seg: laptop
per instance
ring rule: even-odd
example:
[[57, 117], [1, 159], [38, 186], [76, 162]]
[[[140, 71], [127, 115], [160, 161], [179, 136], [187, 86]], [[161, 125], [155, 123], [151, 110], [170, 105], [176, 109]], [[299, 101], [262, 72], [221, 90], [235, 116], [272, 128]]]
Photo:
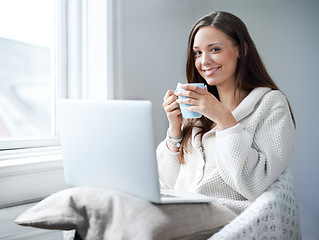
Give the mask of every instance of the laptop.
[[70, 186], [80, 187], [87, 186], [108, 188], [117, 190], [154, 203], [164, 204], [165, 203], [188, 203], [211, 202], [216, 199], [194, 193], [171, 190], [160, 190], [160, 186], [158, 176], [152, 108], [151, 102], [143, 100], [90, 100], [68, 99], [59, 99], [57, 103], [57, 113], [66, 184]]

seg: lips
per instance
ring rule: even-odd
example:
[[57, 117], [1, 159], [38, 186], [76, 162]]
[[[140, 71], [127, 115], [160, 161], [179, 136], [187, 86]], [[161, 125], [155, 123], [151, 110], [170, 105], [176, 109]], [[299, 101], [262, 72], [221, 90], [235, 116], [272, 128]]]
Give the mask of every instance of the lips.
[[222, 66], [218, 67], [206, 69], [204, 69], [202, 70], [205, 75], [209, 76], [217, 72], [221, 67]]

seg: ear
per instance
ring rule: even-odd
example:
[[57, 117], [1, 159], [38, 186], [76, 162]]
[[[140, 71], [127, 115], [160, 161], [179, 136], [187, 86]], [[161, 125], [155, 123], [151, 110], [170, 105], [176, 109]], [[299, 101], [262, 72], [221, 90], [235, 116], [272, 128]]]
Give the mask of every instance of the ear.
[[[245, 51], [244, 52], [246, 53], [244, 53], [246, 57], [248, 49], [248, 45], [247, 42], [244, 42]], [[240, 54], [241, 50], [240, 52], [241, 48], [242, 47], [238, 46], [238, 52], [239, 50], [238, 59], [240, 59]]]
[[248, 47], [248, 46], [247, 42], [244, 42], [245, 50], [245, 57], [247, 55]]

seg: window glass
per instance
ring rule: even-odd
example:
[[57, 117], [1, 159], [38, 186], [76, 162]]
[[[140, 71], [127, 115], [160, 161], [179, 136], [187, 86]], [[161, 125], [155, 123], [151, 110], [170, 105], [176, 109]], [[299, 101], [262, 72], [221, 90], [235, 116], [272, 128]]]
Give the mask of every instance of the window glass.
[[55, 89], [53, 64], [54, 60], [54, 0], [0, 0], [0, 106], [0, 140], [26, 139], [43, 138], [50, 137], [55, 131], [52, 126], [54, 126], [53, 117]]

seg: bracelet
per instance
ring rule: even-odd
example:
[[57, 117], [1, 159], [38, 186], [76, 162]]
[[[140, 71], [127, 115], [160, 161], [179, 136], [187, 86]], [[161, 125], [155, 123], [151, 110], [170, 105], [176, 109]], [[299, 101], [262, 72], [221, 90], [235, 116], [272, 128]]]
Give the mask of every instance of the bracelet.
[[168, 131], [168, 135], [170, 139], [179, 139], [183, 138], [183, 133], [178, 137], [174, 137], [170, 136], [169, 132]]
[[169, 137], [169, 140], [174, 143], [180, 143], [181, 142], [183, 138], [175, 139]]
[[180, 148], [181, 145], [180, 142], [175, 143], [177, 144], [172, 143], [168, 138], [167, 142], [168, 144], [174, 147], [179, 148]]
[[180, 143], [182, 141], [183, 137], [183, 133], [178, 137], [174, 137], [170, 136], [169, 132], [168, 131], [168, 136], [169, 140], [171, 140], [173, 142], [178, 143], [179, 142]]
[[172, 146], [178, 148], [181, 146], [181, 143], [183, 139], [183, 133], [178, 137], [174, 137], [170, 136], [169, 132], [167, 132], [168, 134], [168, 143]]

